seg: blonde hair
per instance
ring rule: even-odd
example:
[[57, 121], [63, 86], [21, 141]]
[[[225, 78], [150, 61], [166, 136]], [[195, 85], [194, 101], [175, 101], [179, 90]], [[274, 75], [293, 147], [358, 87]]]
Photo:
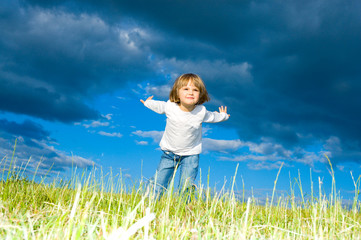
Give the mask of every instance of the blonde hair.
[[183, 74], [176, 79], [173, 85], [172, 89], [170, 93], [169, 98], [171, 102], [179, 103], [180, 99], [178, 95], [179, 89], [187, 85], [190, 80], [194, 85], [194, 86], [198, 88], [200, 92], [199, 100], [197, 104], [198, 105], [202, 104], [210, 100], [210, 98], [207, 91], [204, 83], [201, 78], [197, 75], [192, 73], [185, 73], [187, 74]]

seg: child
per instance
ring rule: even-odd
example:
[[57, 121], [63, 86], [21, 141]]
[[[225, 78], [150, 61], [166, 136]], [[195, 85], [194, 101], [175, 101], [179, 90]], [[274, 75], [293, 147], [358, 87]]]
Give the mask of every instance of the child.
[[202, 150], [202, 122], [214, 123], [224, 121], [228, 119], [230, 115], [227, 114], [227, 107], [220, 106], [219, 113], [207, 111], [202, 104], [210, 100], [204, 84], [201, 78], [195, 74], [189, 73], [181, 75], [177, 78], [170, 93], [168, 102], [152, 100], [153, 96], [148, 97], [146, 100], [139, 100], [148, 108], [160, 114], [166, 114], [166, 127], [162, 138], [160, 144], [163, 153], [154, 178], [156, 182], [155, 191], [158, 194], [162, 193], [168, 186], [171, 179], [178, 166], [180, 169], [179, 189], [185, 189], [191, 185], [193, 186], [198, 172], [199, 160], [199, 155]]

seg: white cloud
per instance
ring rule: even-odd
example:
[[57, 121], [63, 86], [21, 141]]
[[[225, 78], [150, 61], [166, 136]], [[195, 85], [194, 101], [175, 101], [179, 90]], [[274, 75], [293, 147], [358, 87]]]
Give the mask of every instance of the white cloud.
[[291, 157], [289, 156], [293, 153], [290, 151], [285, 149], [282, 145], [271, 142], [266, 140], [267, 139], [261, 139], [264, 141], [260, 143], [259, 144], [251, 142], [248, 142], [246, 143], [249, 148], [250, 151], [256, 153], [267, 155], [274, 154], [272, 153], [277, 153], [278, 155], [286, 157]]
[[338, 165], [336, 166], [338, 170], [343, 171], [345, 170], [345, 166], [343, 165]]
[[229, 157], [221, 157], [220, 160], [229, 161], [238, 161], [242, 162], [246, 161], [259, 162], [275, 162], [279, 161], [288, 162], [296, 162], [305, 164], [309, 166], [313, 167], [316, 162], [322, 163], [326, 163], [327, 160], [325, 159], [324, 154], [323, 152], [308, 152], [304, 150], [301, 151], [303, 152], [296, 151], [290, 156], [289, 157], [278, 154], [280, 153], [275, 152], [267, 154], [260, 154], [256, 152], [252, 152], [241, 155]]
[[338, 154], [342, 153], [342, 149], [341, 142], [339, 138], [334, 136], [331, 136], [331, 137], [327, 139], [325, 144], [323, 145], [324, 149], [328, 151], [329, 153], [328, 157], [332, 157], [332, 153], [337, 154]]
[[223, 152], [236, 151], [241, 147], [246, 145], [241, 141], [239, 139], [235, 140], [219, 140], [208, 138], [203, 138], [202, 144], [203, 148], [203, 152], [214, 151]]
[[168, 100], [171, 89], [172, 86], [167, 84], [168, 85], [153, 86], [147, 85], [145, 88], [145, 89], [147, 96], [150, 95], [148, 96], [154, 95], [160, 98], [164, 98]]
[[261, 170], [265, 169], [268, 170], [279, 169], [282, 165], [284, 162], [279, 161], [275, 162], [261, 161], [263, 162], [251, 162], [247, 164], [248, 167], [253, 170]]
[[107, 120], [111, 120], [112, 119], [112, 115], [114, 114], [105, 114], [107, 115], [103, 115], [101, 116], [107, 119]]
[[145, 138], [152, 138], [155, 143], [159, 143], [163, 135], [164, 131], [144, 131], [138, 130], [134, 132], [132, 132], [132, 134]]
[[237, 161], [241, 162], [246, 161], [257, 161], [255, 162], [271, 161], [284, 160], [284, 158], [274, 155], [258, 155], [254, 154], [250, 153], [252, 154], [247, 154], [231, 157], [221, 157], [220, 160], [229, 161]]
[[146, 141], [135, 141], [137, 145], [148, 145], [148, 142]]
[[94, 121], [89, 124], [83, 124], [84, 127], [87, 128], [93, 127], [94, 128], [98, 127], [109, 126], [109, 122], [102, 122], [98, 121]]
[[331, 153], [321, 148], [319, 151], [308, 151], [303, 148], [299, 148], [287, 149], [282, 145], [273, 143], [266, 139], [261, 139], [264, 141], [260, 143], [247, 142], [242, 143], [242, 146], [247, 146], [249, 151], [245, 152], [241, 155], [235, 156], [224, 156], [220, 157], [220, 160], [227, 161], [231, 161], [248, 162], [248, 167], [251, 169], [274, 169], [279, 167], [281, 162], [286, 162], [290, 163], [292, 162], [305, 164], [315, 169], [315, 163], [327, 163], [327, 159], [325, 158], [325, 154], [327, 155]]
[[99, 131], [98, 134], [104, 136], [112, 137], [116, 137], [121, 138], [122, 136], [122, 134], [116, 132], [110, 133], [102, 131]]
[[212, 132], [212, 128], [211, 128], [207, 126], [203, 126], [202, 129], [202, 136], [207, 136], [209, 132], [210, 134]]
[[133, 27], [135, 28], [125, 29], [119, 29], [119, 36], [120, 42], [121, 42], [130, 50], [137, 51], [141, 50], [139, 48], [140, 41], [141, 42], [150, 38], [151, 37], [150, 34], [148, 34], [146, 30], [139, 27]]
[[66, 155], [64, 152], [58, 152], [60, 156], [59, 157], [58, 162], [63, 161], [63, 159], [67, 159], [66, 160], [69, 164], [70, 165], [72, 163], [77, 166], [81, 168], [83, 168], [96, 165], [94, 161], [84, 158], [80, 156], [75, 155], [71, 156]]

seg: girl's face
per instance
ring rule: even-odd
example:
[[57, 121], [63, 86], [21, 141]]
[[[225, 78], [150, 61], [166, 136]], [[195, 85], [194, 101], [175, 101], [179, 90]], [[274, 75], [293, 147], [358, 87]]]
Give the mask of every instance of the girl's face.
[[194, 85], [192, 81], [189, 81], [187, 85], [185, 86], [184, 86], [178, 90], [178, 94], [180, 101], [180, 105], [187, 108], [189, 110], [190, 108], [194, 108], [194, 106], [198, 103], [200, 95], [200, 93], [199, 89], [195, 86]]

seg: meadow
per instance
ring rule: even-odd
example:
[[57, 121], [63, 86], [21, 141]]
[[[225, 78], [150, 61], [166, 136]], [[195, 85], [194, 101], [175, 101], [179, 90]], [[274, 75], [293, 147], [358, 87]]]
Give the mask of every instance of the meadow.
[[[68, 180], [55, 177], [51, 182], [45, 181], [46, 177], [35, 180], [36, 170], [32, 180], [25, 176], [26, 167], [15, 167], [12, 158], [5, 157], [1, 160], [0, 205], [0, 239], [361, 239], [361, 223], [360, 204], [358, 200], [359, 178], [355, 180], [355, 197], [351, 207], [345, 207], [335, 187], [330, 194], [325, 194], [320, 183], [315, 184], [319, 188], [317, 196], [312, 195], [307, 198], [295, 197], [295, 191], [302, 192], [301, 178], [297, 179], [295, 187], [291, 187], [288, 196], [277, 196], [276, 191], [278, 174], [275, 178], [274, 190], [271, 196], [262, 205], [256, 197], [245, 198], [244, 194], [234, 191], [237, 172], [231, 182], [229, 188], [215, 189], [208, 186], [200, 186], [192, 193], [174, 191], [172, 182], [170, 190], [157, 201], [153, 191], [142, 182], [129, 186], [125, 184], [121, 174], [103, 176], [94, 169], [78, 172], [74, 167], [72, 177]], [[331, 185], [335, 186], [334, 177]]]

